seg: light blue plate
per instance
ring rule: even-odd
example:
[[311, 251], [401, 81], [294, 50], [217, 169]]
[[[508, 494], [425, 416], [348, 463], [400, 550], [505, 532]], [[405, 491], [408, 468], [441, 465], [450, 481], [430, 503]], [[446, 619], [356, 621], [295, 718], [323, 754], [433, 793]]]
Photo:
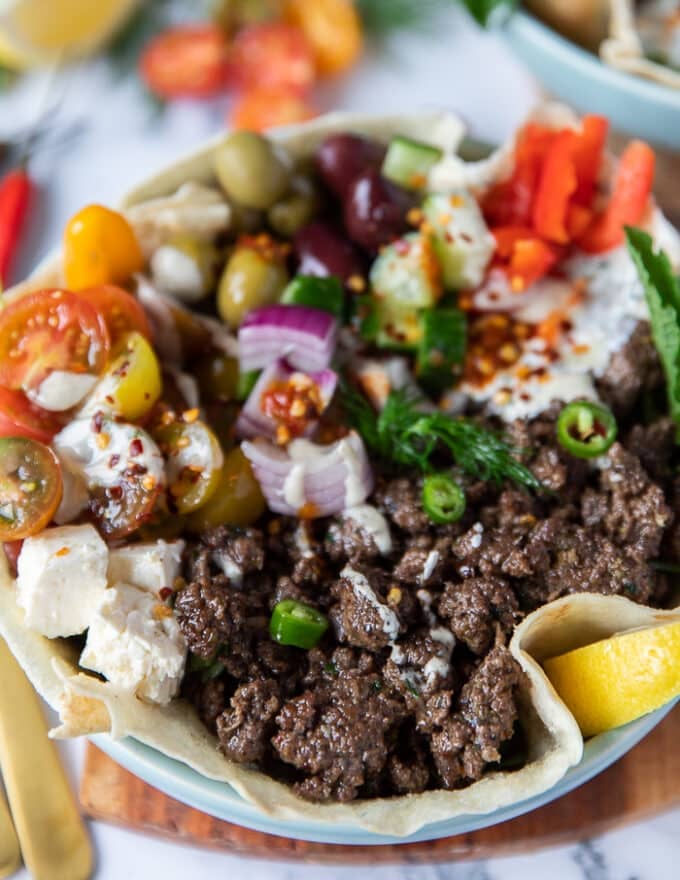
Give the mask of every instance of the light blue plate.
[[548, 91], [581, 111], [606, 115], [611, 121], [613, 128], [675, 150], [680, 150], [680, 91], [614, 69], [601, 62], [599, 58], [566, 39], [527, 13], [518, 12], [511, 16], [502, 32], [511, 46]]
[[371, 845], [425, 841], [469, 832], [508, 820], [548, 803], [574, 789], [608, 767], [634, 746], [661, 721], [672, 708], [671, 704], [621, 728], [593, 738], [586, 743], [582, 761], [568, 772], [562, 780], [547, 792], [488, 814], [461, 816], [449, 821], [430, 824], [409, 838], [396, 838], [328, 823], [273, 820], [245, 801], [226, 784], [207, 779], [186, 766], [130, 738], [115, 741], [105, 734], [91, 737], [93, 743], [117, 762], [153, 786], [176, 799], [211, 815], [248, 828], [280, 836], [323, 843]]

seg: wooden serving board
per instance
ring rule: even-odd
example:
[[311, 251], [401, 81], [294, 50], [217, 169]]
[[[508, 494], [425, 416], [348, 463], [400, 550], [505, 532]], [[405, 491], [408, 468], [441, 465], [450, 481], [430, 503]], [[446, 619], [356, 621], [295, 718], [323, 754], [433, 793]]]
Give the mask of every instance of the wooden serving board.
[[88, 816], [136, 830], [162, 835], [182, 843], [215, 848], [243, 856], [322, 863], [429, 863], [514, 854], [595, 835], [621, 824], [637, 820], [680, 804], [680, 709], [676, 709], [636, 747], [613, 766], [580, 788], [550, 804], [516, 819], [475, 832], [424, 843], [367, 847], [317, 844], [268, 835], [219, 820], [179, 803], [132, 775], [93, 746], [89, 744], [80, 792], [81, 806]]

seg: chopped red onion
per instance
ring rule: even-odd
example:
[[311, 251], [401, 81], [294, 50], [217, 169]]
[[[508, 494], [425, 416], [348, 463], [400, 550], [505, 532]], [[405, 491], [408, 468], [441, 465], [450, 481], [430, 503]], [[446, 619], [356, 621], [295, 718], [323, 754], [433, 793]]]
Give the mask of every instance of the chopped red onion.
[[242, 371], [246, 372], [267, 366], [274, 360], [285, 357], [292, 367], [308, 372], [322, 370], [329, 365], [336, 344], [338, 328], [337, 321], [330, 313], [307, 306], [276, 304], [254, 310], [248, 314], [240, 326], [238, 334], [240, 366]]
[[[304, 373], [294, 370], [284, 359], [279, 359], [262, 372], [245, 403], [238, 418], [235, 428], [237, 436], [244, 438], [263, 437], [271, 439], [275, 438], [277, 426], [276, 421], [263, 412], [261, 406], [262, 395], [275, 384], [282, 384], [292, 381], [297, 377], [303, 382], [308, 379], [318, 387], [322, 413], [329, 404], [337, 386], [337, 375], [333, 370], [327, 369], [312, 373]], [[318, 419], [310, 420], [303, 436], [312, 435], [318, 423]]]
[[285, 450], [265, 440], [244, 441], [240, 448], [249, 460], [271, 511], [286, 515], [299, 515], [302, 509], [306, 518], [329, 516], [361, 503], [370, 495], [373, 487], [373, 475], [362, 438], [353, 430], [345, 437], [329, 445], [321, 445], [302, 439], [293, 440]]

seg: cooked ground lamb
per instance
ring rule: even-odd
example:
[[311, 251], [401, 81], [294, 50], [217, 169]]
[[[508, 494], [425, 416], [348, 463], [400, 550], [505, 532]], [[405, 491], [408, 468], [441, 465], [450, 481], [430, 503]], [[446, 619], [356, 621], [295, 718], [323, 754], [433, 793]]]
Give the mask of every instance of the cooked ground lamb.
[[[647, 326], [641, 325], [601, 381], [601, 393], [619, 414], [619, 439], [602, 458], [590, 462], [570, 456], [554, 439], [558, 405], [531, 422], [518, 421], [507, 431], [546, 491], [532, 494], [487, 483], [466, 484], [467, 507], [464, 517], [454, 525], [435, 526], [424, 512], [420, 497], [422, 482], [416, 473], [381, 474], [370, 502], [386, 519], [393, 549], [382, 554], [370, 532], [349, 517], [304, 522], [270, 515], [255, 529], [220, 528], [204, 534], [187, 548], [184, 567], [186, 585], [176, 596], [175, 612], [193, 657], [184, 691], [206, 724], [216, 733], [223, 753], [230, 759], [260, 766], [310, 800], [349, 800], [359, 797], [386, 796], [466, 785], [496, 766], [518, 735], [517, 695], [522, 673], [506, 647], [514, 626], [531, 610], [564, 594], [586, 591], [624, 595], [649, 605], [663, 602], [667, 581], [650, 563], [680, 545], [675, 511], [680, 512], [680, 482], [672, 478], [673, 426], [666, 417], [638, 425], [630, 415], [659, 378]], [[283, 598], [298, 599], [322, 611], [331, 623], [319, 646], [309, 651], [273, 643], [268, 630], [271, 609]]]

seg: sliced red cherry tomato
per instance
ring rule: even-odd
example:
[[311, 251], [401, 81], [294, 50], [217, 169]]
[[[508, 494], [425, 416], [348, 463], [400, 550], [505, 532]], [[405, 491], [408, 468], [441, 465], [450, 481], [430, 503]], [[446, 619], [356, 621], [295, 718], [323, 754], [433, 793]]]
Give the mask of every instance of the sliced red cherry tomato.
[[303, 32], [297, 27], [283, 23], [264, 23], [246, 28], [237, 35], [233, 43], [230, 60], [233, 79], [240, 88], [247, 90], [284, 90], [304, 93], [313, 85], [315, 78], [315, 64], [313, 51]]
[[22, 392], [0, 387], [0, 437], [15, 436], [25, 436], [46, 443], [59, 431], [62, 426], [55, 414], [47, 412], [31, 402]]
[[37, 533], [49, 523], [58, 507], [62, 493], [62, 482], [60, 466], [56, 457], [49, 447], [35, 440], [23, 437], [6, 437], [0, 439], [0, 541], [16, 541]]
[[147, 86], [154, 94], [167, 99], [186, 97], [200, 98], [212, 96], [222, 91], [226, 83], [226, 40], [223, 32], [216, 24], [176, 26], [157, 35], [146, 47], [140, 61], [140, 72]]
[[36, 387], [53, 369], [98, 374], [104, 369], [110, 347], [110, 339], [104, 318], [96, 309], [81, 297], [67, 290], [56, 289], [40, 291], [20, 298], [10, 303], [0, 314], [0, 385], [13, 389], [27, 389]]
[[20, 540], [4, 542], [2, 546], [9, 568], [10, 574], [15, 578], [17, 574], [18, 560], [23, 544], [23, 539], [18, 539]]
[[150, 323], [142, 306], [129, 292], [115, 285], [105, 284], [79, 291], [78, 295], [86, 300], [104, 317], [113, 348], [127, 333], [135, 331], [140, 333], [152, 342], [152, 332]]
[[655, 155], [650, 146], [638, 139], [630, 143], [621, 156], [618, 167], [611, 197], [604, 211], [598, 215], [578, 243], [588, 253], [600, 253], [611, 249], [623, 243], [624, 237], [624, 226], [637, 224], [641, 221], [649, 204], [655, 171]]
[[255, 89], [244, 93], [233, 106], [229, 122], [233, 128], [254, 131], [263, 131], [272, 127], [302, 122], [314, 117], [317, 112], [304, 97], [286, 90]]

